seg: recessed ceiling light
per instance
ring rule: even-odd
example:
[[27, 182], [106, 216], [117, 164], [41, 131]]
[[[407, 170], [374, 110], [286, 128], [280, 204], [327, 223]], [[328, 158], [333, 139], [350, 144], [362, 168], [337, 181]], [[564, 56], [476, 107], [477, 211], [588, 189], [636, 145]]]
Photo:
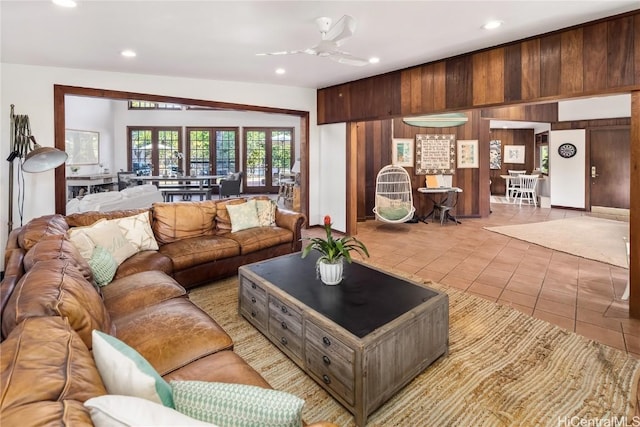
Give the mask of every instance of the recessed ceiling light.
[[135, 57], [137, 55], [135, 51], [128, 49], [124, 50], [121, 53], [122, 56], [130, 58]]
[[373, 57], [369, 58], [369, 63], [374, 64], [378, 63], [380, 62], [380, 58], [376, 57]]
[[285, 74], [286, 70], [282, 68], [279, 68], [275, 70], [275, 73], [280, 75]]
[[77, 5], [76, 1], [72, 0], [52, 0], [53, 3], [59, 6], [63, 7], [72, 8], [77, 6]]
[[491, 21], [490, 21], [485, 24], [484, 24], [482, 28], [489, 30], [496, 29], [502, 25], [503, 23], [503, 21], [495, 20]]

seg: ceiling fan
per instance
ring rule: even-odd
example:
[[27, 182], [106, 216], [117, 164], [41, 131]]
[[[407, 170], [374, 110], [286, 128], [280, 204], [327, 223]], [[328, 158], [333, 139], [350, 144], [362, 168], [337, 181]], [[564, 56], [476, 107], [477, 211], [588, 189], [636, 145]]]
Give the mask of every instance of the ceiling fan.
[[321, 41], [315, 46], [301, 50], [287, 51], [282, 51], [256, 54], [260, 56], [271, 55], [282, 55], [297, 54], [301, 53], [323, 57], [327, 57], [337, 62], [349, 65], [360, 66], [364, 66], [370, 62], [365, 59], [356, 57], [347, 52], [338, 49], [344, 42], [354, 34], [356, 27], [356, 22], [354, 18], [348, 15], [343, 15], [332, 27], [332, 19], [327, 17], [320, 17], [315, 20], [321, 34]]

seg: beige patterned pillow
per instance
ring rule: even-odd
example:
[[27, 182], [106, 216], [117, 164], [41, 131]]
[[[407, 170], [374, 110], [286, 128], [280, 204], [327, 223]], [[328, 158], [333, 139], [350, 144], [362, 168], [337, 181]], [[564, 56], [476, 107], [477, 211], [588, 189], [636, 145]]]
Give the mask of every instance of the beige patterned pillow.
[[111, 253], [119, 265], [125, 260], [138, 252], [137, 248], [127, 240], [116, 223], [108, 221], [99, 221], [93, 226], [84, 228], [82, 231], [93, 241], [96, 246], [101, 246]]
[[134, 245], [139, 251], [148, 250], [158, 250], [159, 247], [151, 228], [148, 211], [139, 214], [127, 217], [109, 220], [109, 221], [117, 224], [126, 239]]
[[272, 200], [256, 200], [257, 213], [258, 217], [259, 225], [262, 227], [275, 225], [276, 202]]

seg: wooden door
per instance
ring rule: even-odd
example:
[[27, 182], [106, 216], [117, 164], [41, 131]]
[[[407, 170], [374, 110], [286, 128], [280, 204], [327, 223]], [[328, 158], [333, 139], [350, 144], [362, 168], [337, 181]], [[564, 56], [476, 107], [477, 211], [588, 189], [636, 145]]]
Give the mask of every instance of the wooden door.
[[590, 206], [597, 206], [629, 209], [630, 197], [630, 130], [626, 128], [619, 128], [615, 129], [591, 129], [590, 134], [590, 164], [587, 172], [590, 184]]

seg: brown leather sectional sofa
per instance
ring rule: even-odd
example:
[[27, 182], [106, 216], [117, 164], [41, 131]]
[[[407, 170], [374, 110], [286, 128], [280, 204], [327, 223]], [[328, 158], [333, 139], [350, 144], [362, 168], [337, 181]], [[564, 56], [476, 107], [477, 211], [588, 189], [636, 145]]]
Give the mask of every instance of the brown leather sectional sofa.
[[[302, 214], [281, 210], [276, 211], [276, 225], [245, 230], [231, 233], [225, 203], [239, 203], [235, 200], [220, 202], [159, 203], [147, 211], [160, 250], [139, 252], [120, 264], [114, 280], [100, 288], [96, 288], [92, 268], [66, 236], [69, 228], [89, 225], [101, 218], [118, 218], [140, 213], [146, 210], [44, 216], [33, 220], [21, 228], [11, 232], [5, 258], [5, 277], [0, 285], [2, 341], [0, 345], [0, 423], [4, 425], [37, 426], [92, 425], [88, 410], [82, 405], [84, 401], [107, 393], [91, 355], [91, 330], [96, 329], [115, 336], [137, 350], [167, 380], [193, 380], [248, 384], [271, 388], [265, 379], [234, 352], [232, 339], [213, 319], [190, 301], [185, 288], [235, 274], [239, 265], [299, 250], [301, 228], [305, 220]], [[330, 423], [320, 422], [313, 426], [335, 426]]]

